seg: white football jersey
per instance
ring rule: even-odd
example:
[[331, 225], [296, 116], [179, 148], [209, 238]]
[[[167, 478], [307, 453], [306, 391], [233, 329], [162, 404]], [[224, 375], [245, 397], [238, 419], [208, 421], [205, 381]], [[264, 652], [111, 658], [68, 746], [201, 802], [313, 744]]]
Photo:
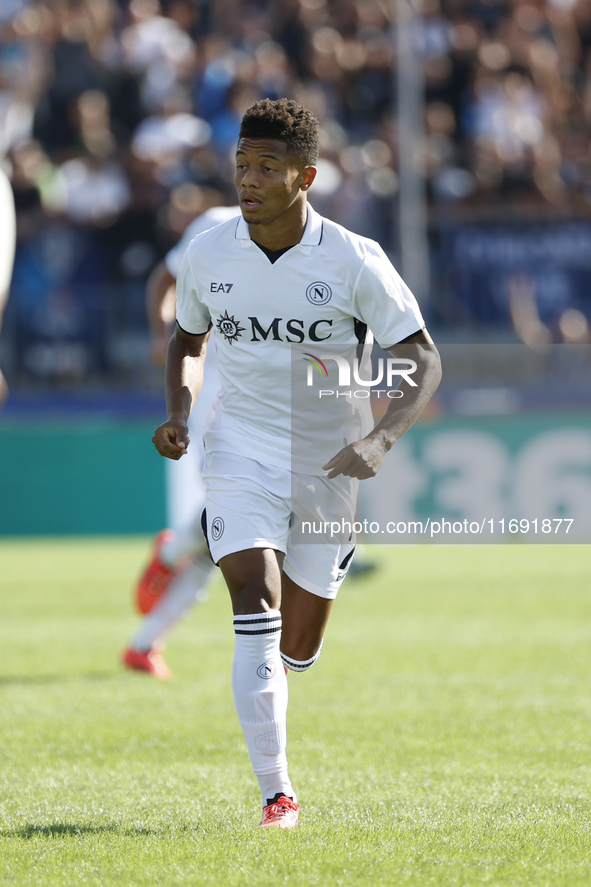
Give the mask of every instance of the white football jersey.
[[[292, 355], [321, 356], [326, 346], [353, 346], [370, 339], [370, 330], [383, 347], [390, 347], [425, 327], [417, 302], [378, 244], [323, 218], [308, 205], [307, 223], [301, 242], [272, 262], [251, 239], [248, 226], [242, 217], [223, 223], [193, 239], [183, 258], [177, 281], [177, 321], [184, 331], [198, 336], [213, 327], [222, 387], [205, 439], [206, 451], [235, 452], [258, 461], [319, 475], [323, 474], [321, 466], [344, 445], [368, 432], [358, 414], [352, 415], [349, 429], [337, 428], [331, 407], [310, 410], [309, 446], [298, 444], [297, 467], [292, 460]], [[298, 430], [302, 428], [302, 411], [298, 408]]]
[[[193, 220], [186, 229], [178, 243], [167, 253], [164, 261], [167, 269], [173, 278], [177, 278], [184, 253], [195, 236], [204, 232], [227, 220], [235, 218], [241, 214], [239, 206], [228, 207], [218, 206], [208, 210]], [[209, 341], [206, 357], [206, 368], [203, 387], [200, 396], [200, 408], [192, 411], [189, 426], [192, 437], [200, 440], [203, 435], [203, 425], [201, 418], [205, 410], [206, 416], [210, 409], [203, 404], [206, 399], [211, 405], [215, 399], [220, 385], [218, 376], [216, 351], [214, 341]]]

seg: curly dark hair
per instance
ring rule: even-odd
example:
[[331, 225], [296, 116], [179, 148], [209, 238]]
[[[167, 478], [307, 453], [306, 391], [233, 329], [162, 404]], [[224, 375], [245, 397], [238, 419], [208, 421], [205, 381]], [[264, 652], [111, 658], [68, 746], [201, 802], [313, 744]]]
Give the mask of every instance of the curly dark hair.
[[277, 100], [265, 99], [254, 103], [244, 114], [241, 123], [239, 138], [264, 139], [276, 139], [287, 143], [288, 150], [299, 158], [306, 165], [314, 165], [318, 159], [319, 143], [319, 122], [311, 112], [292, 100], [284, 98]]

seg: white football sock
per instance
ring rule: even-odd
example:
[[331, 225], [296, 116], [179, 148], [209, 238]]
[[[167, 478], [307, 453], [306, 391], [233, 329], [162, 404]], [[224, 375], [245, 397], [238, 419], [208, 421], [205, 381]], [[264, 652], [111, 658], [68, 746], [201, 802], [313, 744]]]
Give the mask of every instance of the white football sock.
[[258, 779], [264, 807], [279, 792], [295, 799], [295, 795], [288, 775], [286, 752], [286, 722], [288, 697], [287, 680], [280, 655], [281, 615], [278, 610], [234, 617], [235, 649], [232, 676], [234, 700], [254, 771]]
[[284, 666], [290, 670], [301, 673], [312, 667], [318, 659], [321, 653], [324, 640], [323, 638], [317, 651], [312, 657], [307, 660], [297, 660], [293, 659], [282, 652], [281, 657]]
[[189, 611], [193, 605], [205, 599], [207, 585], [213, 576], [214, 566], [208, 554], [206, 554], [188, 564], [187, 568], [174, 578], [167, 592], [153, 609], [143, 620], [138, 630], [132, 638], [130, 644], [131, 648], [138, 651], [147, 651], [160, 642]]

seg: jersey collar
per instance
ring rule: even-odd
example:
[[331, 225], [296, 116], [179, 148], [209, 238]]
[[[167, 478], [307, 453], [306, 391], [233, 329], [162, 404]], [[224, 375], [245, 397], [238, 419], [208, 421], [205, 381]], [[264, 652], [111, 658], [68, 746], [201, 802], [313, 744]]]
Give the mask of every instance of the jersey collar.
[[[307, 207], [307, 220], [305, 229], [299, 245], [304, 246], [319, 246], [322, 236], [323, 219], [308, 202]], [[235, 238], [238, 240], [251, 241], [248, 225], [242, 216], [240, 216], [236, 227]]]

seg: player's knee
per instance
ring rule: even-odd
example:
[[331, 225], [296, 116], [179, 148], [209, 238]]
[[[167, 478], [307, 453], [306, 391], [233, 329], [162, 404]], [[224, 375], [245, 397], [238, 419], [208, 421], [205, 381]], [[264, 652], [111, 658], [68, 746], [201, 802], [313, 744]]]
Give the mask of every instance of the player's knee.
[[271, 609], [278, 610], [280, 606], [280, 592], [257, 578], [240, 577], [236, 582], [229, 584], [226, 576], [235, 615], [243, 615], [253, 613], [263, 613]]
[[221, 559], [219, 564], [231, 595], [235, 614], [243, 614], [263, 612], [269, 609], [279, 609], [281, 597], [281, 573], [277, 558], [277, 553], [273, 550], [255, 549], [228, 555]]
[[308, 658], [295, 658], [281, 651], [281, 658], [285, 667], [291, 671], [300, 672], [306, 671], [313, 666], [320, 656], [323, 644], [323, 639], [322, 639], [317, 649]]

